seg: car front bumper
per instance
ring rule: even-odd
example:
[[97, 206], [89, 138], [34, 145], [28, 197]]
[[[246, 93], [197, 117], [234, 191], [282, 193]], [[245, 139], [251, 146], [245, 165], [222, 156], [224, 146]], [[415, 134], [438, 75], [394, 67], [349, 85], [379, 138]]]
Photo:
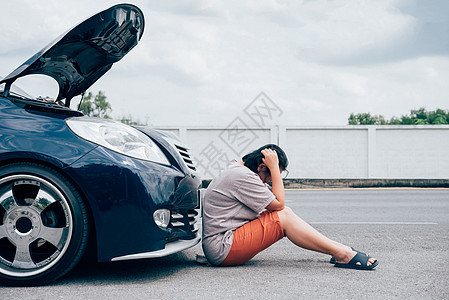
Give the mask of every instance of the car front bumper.
[[148, 252], [121, 256], [110, 259], [113, 261], [130, 260], [137, 259], [152, 258], [156, 258], [165, 256], [170, 255], [189, 248], [193, 247], [201, 241], [201, 237], [198, 236], [191, 240], [180, 240], [172, 242], [166, 244], [164, 249]]
[[[195, 245], [200, 241], [198, 226], [200, 201], [199, 190], [201, 183], [199, 178], [183, 172], [172, 166], [167, 166], [127, 157], [104, 148], [98, 147], [65, 170], [77, 183], [88, 201], [93, 217], [94, 228], [97, 244], [98, 261], [102, 262], [114, 260], [119, 260], [165, 256], [186, 249]], [[161, 228], [154, 222], [153, 213], [159, 209], [169, 209], [172, 217], [168, 228]]]

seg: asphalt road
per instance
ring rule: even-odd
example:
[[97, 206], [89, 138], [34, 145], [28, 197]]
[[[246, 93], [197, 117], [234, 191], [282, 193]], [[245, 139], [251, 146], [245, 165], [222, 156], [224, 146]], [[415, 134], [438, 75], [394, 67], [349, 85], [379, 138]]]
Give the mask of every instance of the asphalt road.
[[449, 273], [446, 259], [449, 255], [449, 189], [355, 189], [349, 190], [309, 190], [287, 191], [287, 204], [301, 217], [329, 237], [375, 256], [379, 261], [379, 266], [374, 271], [363, 271], [339, 269], [328, 263], [329, 258], [325, 255], [298, 248], [284, 239], [258, 255], [245, 266], [222, 268], [200, 265], [195, 262], [195, 254], [202, 252], [199, 246], [165, 258], [89, 265], [82, 263], [66, 276], [50, 286], [26, 288], [0, 288], [0, 299], [449, 299]]

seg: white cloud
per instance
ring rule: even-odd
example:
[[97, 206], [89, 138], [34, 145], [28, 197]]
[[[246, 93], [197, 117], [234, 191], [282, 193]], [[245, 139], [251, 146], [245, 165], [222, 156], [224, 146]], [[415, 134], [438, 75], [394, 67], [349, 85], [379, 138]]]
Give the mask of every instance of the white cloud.
[[[410, 109], [422, 106], [447, 108], [448, 90], [447, 84], [449, 61], [448, 22], [449, 8], [447, 1], [410, 1], [390, 0], [368, 1], [322, 0], [312, 1], [276, 0], [252, 1], [134, 1], [143, 10], [146, 17], [146, 29], [140, 44], [92, 87], [92, 91], [104, 90], [117, 116], [130, 114], [142, 120], [148, 117], [152, 124], [225, 125], [232, 121], [262, 90], [284, 110], [282, 123], [295, 125], [314, 124], [346, 124], [350, 112], [370, 112], [387, 116], [406, 114]], [[115, 3], [111, 1], [50, 1], [47, 5], [31, 0], [16, 0], [7, 3], [0, 31], [0, 75], [5, 76], [57, 36], [85, 18]]]

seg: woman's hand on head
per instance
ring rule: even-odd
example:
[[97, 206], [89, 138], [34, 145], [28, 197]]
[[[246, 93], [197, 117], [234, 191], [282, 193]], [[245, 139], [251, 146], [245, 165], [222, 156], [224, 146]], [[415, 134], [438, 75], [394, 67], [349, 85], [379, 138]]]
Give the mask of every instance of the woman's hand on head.
[[275, 196], [275, 198], [266, 208], [269, 210], [282, 210], [285, 206], [285, 195], [283, 183], [280, 173], [279, 160], [277, 154], [277, 152], [271, 149], [265, 149], [261, 151], [264, 157], [262, 160], [265, 165], [269, 168], [270, 172], [269, 179], [272, 184], [272, 192]]
[[271, 149], [265, 149], [261, 151], [261, 152], [264, 157], [265, 158], [262, 158], [263, 163], [269, 168], [272, 173], [274, 170], [278, 170], [279, 172], [279, 161], [278, 157], [277, 152]]

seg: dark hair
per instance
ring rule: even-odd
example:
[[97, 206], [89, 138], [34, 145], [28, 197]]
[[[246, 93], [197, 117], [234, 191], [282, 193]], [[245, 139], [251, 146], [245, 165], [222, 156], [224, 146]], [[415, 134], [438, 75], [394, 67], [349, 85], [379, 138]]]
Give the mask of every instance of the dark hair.
[[258, 172], [258, 168], [261, 163], [263, 163], [262, 158], [264, 158], [263, 154], [261, 152], [262, 150], [267, 149], [271, 149], [277, 152], [278, 157], [279, 161], [279, 166], [281, 170], [286, 170], [286, 169], [288, 165], [288, 160], [285, 152], [278, 146], [274, 144], [268, 144], [263, 146], [256, 150], [249, 153], [242, 158], [244, 165], [254, 172], [256, 173]]

